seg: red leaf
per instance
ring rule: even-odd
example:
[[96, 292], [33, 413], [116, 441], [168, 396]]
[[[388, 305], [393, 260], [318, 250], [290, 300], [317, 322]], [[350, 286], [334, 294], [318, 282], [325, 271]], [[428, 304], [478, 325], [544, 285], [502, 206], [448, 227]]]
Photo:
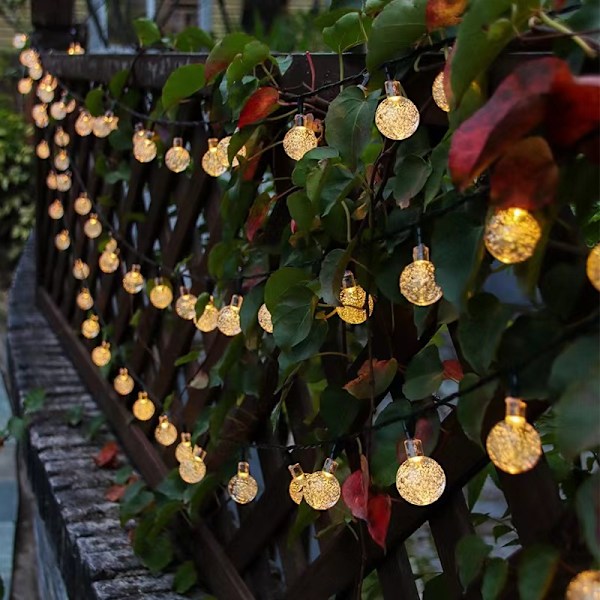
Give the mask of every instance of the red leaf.
[[548, 143], [541, 137], [536, 136], [523, 139], [510, 148], [500, 159], [494, 167], [491, 179], [491, 191], [490, 196], [492, 203], [503, 208], [515, 207], [534, 210], [553, 201], [558, 183], [559, 171]]
[[275, 88], [269, 87], [264, 87], [256, 90], [246, 102], [241, 111], [237, 127], [242, 128], [257, 121], [261, 120], [268, 116], [278, 106], [279, 92]]
[[391, 499], [389, 495], [385, 494], [370, 496], [368, 503], [368, 512], [367, 523], [369, 533], [374, 541], [385, 550], [385, 542], [389, 526], [391, 514]]
[[105, 494], [106, 499], [111, 502], [119, 502], [122, 498], [128, 486], [124, 485], [115, 484], [108, 488]]
[[342, 498], [354, 517], [367, 520], [368, 514], [369, 483], [370, 483], [368, 463], [365, 456], [361, 454], [361, 469], [353, 472], [344, 482], [342, 486]]
[[[384, 392], [389, 386], [397, 373], [398, 365], [396, 359], [384, 360], [373, 359], [374, 393], [376, 396]], [[357, 377], [346, 384], [344, 388], [358, 399], [366, 399], [370, 398], [371, 392], [371, 371], [368, 360], [363, 363], [358, 372]]]
[[296, 233], [298, 229], [296, 221], [293, 218], [290, 222], [290, 229], [292, 234], [294, 234]]
[[257, 233], [263, 226], [273, 203], [273, 198], [266, 193], [257, 196], [249, 212], [245, 228], [248, 241], [252, 242], [254, 239]]
[[[415, 430], [414, 437], [421, 440], [424, 448], [428, 447], [430, 440], [434, 439], [437, 434], [433, 424], [431, 420], [425, 417], [420, 417], [415, 424]], [[397, 442], [396, 452], [398, 463], [401, 464], [407, 459], [404, 443], [404, 437]]]
[[464, 375], [461, 363], [455, 359], [451, 359], [443, 361], [443, 365], [444, 369], [443, 375], [444, 379], [450, 379], [460, 383]]
[[445, 27], [455, 26], [461, 22], [460, 18], [467, 6], [467, 0], [428, 0], [426, 7], [426, 24], [429, 31]]
[[119, 463], [118, 456], [118, 447], [116, 441], [108, 441], [100, 451], [97, 456], [94, 457], [94, 461], [98, 467], [103, 468], [113, 469], [117, 467]]

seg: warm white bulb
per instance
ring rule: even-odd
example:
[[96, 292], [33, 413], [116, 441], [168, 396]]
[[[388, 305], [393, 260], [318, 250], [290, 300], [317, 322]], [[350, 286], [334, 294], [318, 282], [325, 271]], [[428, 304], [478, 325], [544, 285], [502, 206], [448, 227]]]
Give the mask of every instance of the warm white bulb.
[[162, 446], [170, 446], [177, 440], [177, 428], [171, 423], [166, 415], [161, 415], [159, 418], [159, 423], [155, 430], [155, 438]]
[[406, 266], [401, 274], [399, 284], [402, 295], [410, 302], [418, 306], [428, 306], [435, 303], [441, 298], [443, 294], [442, 290], [437, 283], [435, 277], [435, 266], [429, 260], [429, 249], [421, 243], [413, 249], [413, 262]]
[[95, 136], [99, 138], [104, 138], [117, 128], [118, 122], [118, 117], [114, 116], [112, 112], [108, 111], [104, 115], [93, 118], [92, 125], [92, 131]]
[[220, 332], [228, 336], [233, 336], [237, 335], [241, 332], [240, 317], [239, 313], [243, 300], [242, 296], [233, 295], [230, 304], [221, 309], [219, 312], [217, 320], [217, 326]]
[[484, 242], [487, 249], [494, 258], [506, 264], [514, 264], [528, 260], [533, 254], [541, 235], [541, 228], [537, 220], [525, 209], [512, 207], [507, 209], [499, 209], [492, 213], [486, 225], [484, 236]]
[[445, 112], [450, 112], [450, 106], [447, 98], [445, 89], [444, 84], [444, 71], [440, 71], [434, 80], [432, 87], [432, 96], [435, 103], [439, 108]]
[[80, 309], [85, 311], [89, 310], [93, 307], [94, 303], [93, 298], [88, 288], [82, 288], [76, 297], [76, 301], [77, 305]]
[[91, 355], [92, 362], [99, 367], [104, 367], [109, 363], [111, 359], [110, 344], [104, 340], [101, 344], [93, 349]]
[[218, 151], [218, 144], [219, 140], [216, 138], [210, 138], [208, 141], [208, 148], [202, 158], [201, 164], [204, 171], [209, 175], [213, 177], [217, 177], [223, 174], [228, 169], [224, 166]]
[[273, 333], [273, 329], [272, 316], [265, 303], [263, 303], [259, 309], [257, 317], [258, 322], [262, 329], [268, 333]]
[[165, 163], [168, 169], [176, 173], [184, 172], [188, 167], [191, 161], [190, 155], [187, 149], [183, 145], [183, 139], [178, 137], [174, 138], [172, 147], [165, 153]]
[[148, 393], [140, 391], [137, 398], [132, 407], [132, 411], [134, 415], [138, 420], [142, 421], [146, 421], [150, 420], [153, 416], [155, 412], [155, 407], [152, 401], [148, 397]]
[[58, 250], [63, 251], [69, 248], [71, 243], [70, 236], [68, 230], [64, 229], [55, 236], [55, 245]]
[[176, 314], [181, 318], [187, 320], [192, 320], [196, 318], [195, 306], [198, 299], [195, 295], [190, 293], [186, 288], [181, 288], [181, 294], [176, 301], [175, 308]]
[[118, 376], [114, 379], [113, 386], [117, 393], [123, 396], [130, 394], [133, 390], [135, 385], [133, 379], [126, 368], [120, 368]]
[[13, 48], [18, 49], [20, 50], [24, 48], [28, 40], [28, 38], [27, 34], [23, 33], [16, 33], [13, 37], [12, 43], [13, 47]]
[[62, 127], [58, 127], [54, 135], [54, 141], [56, 145], [60, 147], [65, 147], [69, 145], [70, 139], [69, 135]]
[[36, 154], [40, 159], [44, 160], [50, 157], [50, 148], [48, 144], [45, 140], [41, 140], [36, 147]]
[[294, 125], [285, 135], [283, 141], [283, 147], [286, 154], [294, 160], [298, 161], [309, 151], [317, 147], [318, 140], [312, 128], [313, 119], [311, 115], [306, 115], [298, 114], [295, 118]]
[[124, 275], [122, 284], [126, 292], [133, 295], [141, 292], [144, 287], [145, 281], [144, 277], [141, 273], [141, 268], [139, 264], [134, 264], [128, 272]]
[[339, 500], [341, 493], [340, 485], [335, 475], [337, 463], [328, 457], [325, 462], [323, 470], [305, 475], [306, 480], [303, 491], [303, 496], [308, 505], [315, 510], [326, 510], [332, 508]]
[[73, 264], [72, 272], [75, 279], [80, 280], [84, 280], [88, 278], [90, 273], [90, 269], [87, 263], [84, 262], [80, 259], [76, 259]]
[[82, 322], [81, 328], [81, 332], [83, 336], [87, 339], [93, 339], [99, 335], [100, 331], [100, 326], [98, 318], [96, 315], [92, 315], [87, 319]]
[[157, 151], [157, 146], [153, 139], [154, 133], [151, 131], [146, 131], [144, 138], [137, 142], [133, 147], [133, 152], [135, 159], [142, 163], [147, 163], [152, 161], [156, 157]]
[[54, 165], [57, 170], [63, 171], [69, 168], [70, 162], [69, 156], [65, 150], [61, 150], [55, 155], [54, 160]]
[[81, 216], [85, 216], [89, 214], [92, 208], [92, 203], [88, 196], [86, 192], [82, 192], [74, 201], [74, 210], [77, 214]]
[[[372, 314], [374, 307], [374, 303], [373, 299], [370, 295], [367, 302], [367, 293], [361, 286], [356, 283], [354, 276], [351, 271], [346, 271], [342, 283], [342, 287], [339, 297], [342, 306], [336, 307], [336, 311], [339, 317], [344, 321], [350, 324], [360, 324], [366, 321], [368, 317]], [[365, 306], [368, 302], [368, 314]]]
[[187, 432], [181, 432], [181, 441], [177, 446], [175, 450], [175, 456], [176, 460], [180, 463], [185, 460], [189, 460], [193, 458], [193, 449], [191, 441], [191, 434]]
[[246, 504], [252, 501], [256, 497], [258, 490], [258, 486], [256, 481], [250, 474], [249, 464], [243, 461], [238, 464], [238, 469], [237, 474], [230, 479], [228, 486], [228, 490], [231, 497], [237, 504]]
[[30, 77], [26, 77], [19, 80], [17, 85], [17, 89], [20, 94], [25, 95], [31, 92], [33, 81]]
[[55, 199], [48, 207], [48, 213], [51, 219], [58, 220], [62, 218], [64, 214], [64, 210], [62, 202], [58, 199]]
[[149, 297], [152, 305], [161, 310], [166, 309], [171, 303], [173, 299], [173, 293], [171, 288], [162, 277], [160, 277], [155, 279], [153, 288], [151, 289]]
[[600, 292], [600, 244], [597, 244], [590, 252], [587, 259], [586, 264], [586, 272], [589, 280], [592, 285]]
[[50, 109], [50, 115], [56, 120], [63, 120], [66, 116], [67, 112], [66, 109], [66, 105], [63, 100], [61, 100], [51, 104]]
[[216, 329], [218, 320], [219, 310], [215, 307], [212, 295], [207, 303], [203, 312], [195, 321], [196, 327], [201, 331], [207, 333]]
[[202, 448], [195, 446], [192, 452], [192, 457], [181, 462], [179, 466], [179, 472], [181, 479], [187, 483], [194, 484], [200, 482], [204, 477], [206, 473], [206, 467], [204, 460], [206, 453]]
[[572, 579], [569, 584], [566, 593], [565, 600], [600, 600], [600, 570], [587, 570], [581, 572]]
[[81, 110], [81, 111], [76, 120], [75, 125], [75, 130], [78, 135], [82, 137], [88, 136], [92, 133], [93, 129], [93, 125], [94, 119], [91, 115], [87, 110]]
[[71, 174], [67, 170], [67, 172], [56, 174], [56, 189], [59, 191], [64, 192], [68, 191], [71, 187], [72, 183]]
[[393, 140], [403, 140], [408, 138], [413, 135], [419, 126], [420, 118], [419, 111], [412, 101], [402, 95], [400, 84], [398, 81], [387, 80], [385, 84], [387, 98], [381, 102], [377, 108], [375, 116], [375, 123], [379, 131], [386, 137]]
[[102, 232], [102, 225], [99, 219], [97, 214], [92, 213], [86, 221], [83, 228], [85, 235], [91, 239], [94, 239], [100, 236]]
[[217, 146], [217, 150], [220, 159], [222, 163], [226, 168], [239, 166], [239, 162], [238, 157], [245, 158], [246, 154], [246, 149], [243, 145], [238, 151], [230, 165], [230, 163], [228, 154], [229, 146], [232, 136], [227, 136], [220, 140]]

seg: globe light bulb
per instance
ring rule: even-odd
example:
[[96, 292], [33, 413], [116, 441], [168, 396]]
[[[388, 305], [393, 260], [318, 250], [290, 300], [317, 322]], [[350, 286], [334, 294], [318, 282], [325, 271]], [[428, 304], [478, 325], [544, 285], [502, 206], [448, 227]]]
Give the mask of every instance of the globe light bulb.
[[70, 137], [68, 133], [64, 131], [63, 127], [58, 127], [55, 133], [54, 137], [54, 141], [57, 146], [62, 147], [66, 147], [70, 141]]
[[146, 136], [146, 130], [143, 126], [143, 124], [138, 122], [134, 127], [134, 132], [132, 136], [132, 145], [135, 147], [136, 144], [144, 140]]
[[450, 105], [447, 98], [445, 89], [444, 84], [444, 71], [441, 71], [436, 77], [432, 85], [432, 96], [435, 103], [439, 108], [445, 112], [450, 112]]
[[230, 165], [228, 153], [230, 143], [232, 136], [226, 136], [220, 140], [217, 146], [217, 150], [222, 163], [226, 168], [239, 166], [239, 162], [238, 157], [246, 158], [246, 149], [243, 145], [238, 151]]
[[147, 392], [140, 391], [137, 398], [132, 407], [132, 411], [134, 415], [138, 420], [142, 421], [146, 421], [150, 420], [153, 416], [155, 412], [155, 407], [152, 401], [149, 400]]
[[201, 163], [203, 170], [209, 175], [213, 177], [217, 177], [223, 174], [228, 169], [224, 166], [218, 151], [218, 144], [219, 140], [216, 138], [208, 138], [208, 148], [205, 154], [203, 155]]
[[30, 93], [33, 85], [33, 80], [29, 77], [19, 79], [17, 86], [17, 89], [20, 94], [25, 95]]
[[333, 507], [339, 500], [341, 493], [340, 485], [334, 473], [337, 467], [337, 463], [331, 459], [327, 458], [322, 470], [306, 475], [306, 482], [303, 492], [304, 498], [308, 505], [317, 510], [326, 510]]
[[97, 214], [91, 213], [88, 218], [84, 224], [83, 229], [86, 236], [91, 239], [97, 239], [101, 234], [103, 229], [100, 221]]
[[486, 442], [486, 449], [491, 460], [496, 467], [509, 474], [519, 474], [531, 470], [537, 463], [542, 453], [541, 441], [538, 433], [525, 419], [526, 404], [522, 400], [508, 396], [505, 400], [506, 406], [506, 412], [505, 419], [494, 426], [489, 433]]
[[56, 120], [63, 120], [66, 116], [67, 112], [66, 109], [66, 105], [63, 100], [61, 100], [51, 104], [50, 109], [50, 115]]
[[91, 134], [93, 130], [93, 125], [94, 119], [91, 115], [87, 110], [81, 110], [75, 122], [74, 128], [76, 132], [79, 136], [83, 137], [87, 136]]
[[54, 94], [55, 96], [54, 90], [46, 85], [41, 81], [38, 85], [36, 92], [37, 97], [45, 104], [51, 103], [54, 98]]
[[81, 55], [85, 54], [85, 50], [81, 45], [79, 42], [72, 42], [69, 46], [67, 53], [69, 56]]
[[78, 294], [76, 298], [76, 303], [78, 307], [82, 310], [86, 311], [91, 309], [94, 305], [94, 301], [92, 296], [88, 288], [83, 287]]
[[149, 295], [152, 305], [159, 309], [166, 309], [171, 303], [173, 299], [173, 294], [171, 288], [162, 277], [159, 277], [154, 279], [154, 286], [151, 290]]
[[75, 279], [83, 281], [89, 277], [90, 271], [89, 265], [80, 259], [76, 259], [74, 262], [72, 272]]
[[92, 203], [88, 196], [86, 192], [81, 192], [74, 202], [74, 210], [77, 214], [81, 216], [85, 216], [89, 214], [92, 207]]
[[63, 171], [69, 168], [70, 164], [70, 160], [68, 155], [65, 150], [61, 150], [55, 155], [54, 160], [54, 165], [57, 170]]
[[111, 359], [110, 344], [104, 340], [100, 345], [96, 347], [92, 350], [91, 357], [92, 361], [96, 366], [101, 367], [107, 366]]
[[179, 468], [179, 472], [181, 479], [187, 483], [192, 484], [200, 482], [204, 477], [206, 473], [206, 467], [204, 460], [206, 453], [201, 447], [195, 446], [192, 452], [192, 457], [187, 459], [180, 463]]
[[272, 316], [265, 303], [263, 303], [259, 309], [257, 317], [258, 318], [258, 322], [262, 329], [268, 333], [273, 333], [273, 329]]
[[365, 306], [367, 303], [367, 293], [360, 285], [356, 283], [353, 273], [350, 271], [346, 271], [342, 280], [342, 287], [339, 297], [342, 307], [336, 307], [336, 311], [339, 317], [344, 321], [350, 324], [359, 324], [365, 322], [372, 313], [374, 306], [374, 302], [371, 296], [368, 297], [368, 315]]
[[137, 142], [133, 147], [133, 152], [135, 159], [142, 163], [147, 163], [152, 161], [156, 157], [157, 151], [157, 146], [153, 139], [154, 133], [148, 130], [149, 131], [145, 131], [144, 138]]
[[285, 135], [283, 141], [283, 148], [286, 154], [291, 158], [296, 161], [300, 160], [307, 152], [317, 147], [318, 140], [313, 129], [313, 124], [314, 120], [311, 114], [304, 115], [302, 114], [297, 114], [294, 119], [294, 125]]
[[107, 274], [114, 273], [118, 269], [120, 262], [118, 255], [119, 251], [117, 248], [112, 249], [112, 245], [109, 249], [108, 243], [106, 248], [101, 254], [99, 258], [99, 266], [102, 272]]
[[34, 64], [28, 68], [28, 74], [31, 79], [37, 81], [42, 78], [43, 72], [43, 68], [40, 62]]
[[292, 479], [289, 485], [289, 493], [290, 497], [296, 504], [300, 504], [304, 496], [304, 489], [306, 485], [306, 477], [299, 463], [288, 466]]
[[83, 321], [81, 327], [81, 332], [83, 336], [87, 339], [94, 339], [99, 335], [100, 331], [100, 326], [99, 321], [97, 315], [92, 315]]
[[172, 147], [165, 153], [165, 163], [168, 169], [176, 173], [180, 173], [186, 170], [191, 162], [191, 158], [188, 150], [184, 147], [182, 138], [176, 136], [173, 140]]
[[[58, 85], [58, 81], [56, 77], [55, 77], [49, 73], [46, 73], [43, 78], [41, 82], [42, 83], [49, 89], [54, 90], [56, 89]], [[39, 64], [39, 59], [38, 62]]]
[[581, 572], [572, 579], [569, 584], [566, 591], [566, 600], [600, 600], [600, 570], [587, 570]]
[[195, 319], [195, 324], [198, 329], [203, 332], [210, 332], [216, 329], [218, 320], [219, 310], [215, 307], [213, 298], [211, 295], [209, 301], [206, 305], [203, 312], [199, 317]]
[[177, 300], [175, 306], [176, 314], [181, 318], [187, 320], [194, 320], [196, 316], [195, 306], [198, 299], [195, 295], [191, 294], [187, 288], [181, 286], [180, 291], [180, 295]]
[[68, 230], [64, 229], [58, 233], [55, 237], [55, 245], [58, 250], [63, 251], [69, 248], [71, 242], [70, 237]]
[[400, 466], [396, 475], [396, 486], [401, 497], [408, 502], [414, 505], [421, 506], [429, 505], [437, 501], [444, 491], [446, 484], [445, 474], [441, 466], [433, 459], [423, 455], [422, 442], [418, 439], [408, 439], [404, 442], [407, 458]]
[[177, 446], [175, 450], [175, 456], [176, 460], [180, 463], [186, 460], [191, 460], [193, 457], [193, 449], [191, 441], [191, 434], [186, 432], [182, 432], [180, 437], [181, 441]]
[[249, 462], [242, 461], [238, 463], [238, 469], [237, 474], [230, 479], [228, 486], [228, 491], [231, 497], [236, 503], [244, 505], [249, 503], [256, 497], [258, 490], [258, 486], [256, 481], [250, 474]]
[[46, 140], [41, 140], [36, 147], [36, 154], [40, 159], [44, 160], [50, 157], [50, 148]]
[[46, 115], [34, 120], [35, 124], [38, 128], [42, 129], [46, 128], [49, 124], [49, 117]]
[[225, 336], [233, 336], [238, 335], [241, 331], [239, 312], [243, 301], [243, 297], [238, 295], [233, 295], [230, 304], [222, 308], [219, 312], [217, 320], [217, 327]]
[[48, 214], [52, 220], [58, 220], [62, 218], [64, 214], [64, 210], [62, 202], [58, 199], [56, 199], [48, 206]]
[[126, 292], [133, 295], [139, 293], [143, 288], [145, 283], [145, 279], [141, 273], [141, 268], [139, 264], [133, 264], [128, 272], [124, 275], [122, 284]]
[[31, 113], [32, 117], [36, 124], [39, 128], [43, 128], [48, 127], [49, 119], [46, 106], [43, 104], [37, 104], [32, 107]]
[[120, 368], [119, 373], [115, 379], [114, 378], [113, 386], [115, 390], [119, 395], [126, 396], [130, 394], [134, 388], [134, 380], [129, 373], [127, 368]]
[[428, 306], [438, 301], [443, 295], [442, 289], [437, 284], [435, 278], [435, 266], [429, 260], [429, 249], [424, 244], [418, 244], [413, 250], [413, 262], [406, 266], [401, 274], [399, 284], [402, 295], [410, 302], [418, 306]]
[[71, 187], [72, 183], [71, 175], [69, 171], [57, 174], [56, 177], [56, 187], [58, 191], [64, 192], [68, 191]]
[[72, 114], [70, 113], [74, 112], [77, 107], [77, 103], [75, 99], [71, 98], [66, 104], [65, 109], [67, 113], [68, 114]]
[[375, 123], [381, 134], [390, 139], [395, 140], [403, 140], [408, 138], [413, 135], [419, 126], [420, 118], [419, 111], [412, 101], [405, 97], [402, 93], [400, 83], [394, 80], [389, 80], [385, 82], [385, 89], [387, 97], [381, 102], [377, 108], [375, 116]]
[[93, 118], [92, 125], [92, 131], [95, 136], [99, 138], [105, 138], [118, 127], [118, 117], [114, 116], [112, 112], [108, 111], [103, 115]]
[[154, 432], [155, 438], [162, 446], [171, 446], [177, 439], [177, 428], [169, 421], [168, 416], [163, 414], [164, 415], [159, 416], [159, 423]]
[[57, 188], [57, 175], [55, 171], [51, 170], [48, 174], [46, 178], [46, 182], [47, 186], [50, 190], [56, 190]]
[[22, 65], [26, 67], [30, 67], [39, 63], [40, 61], [40, 57], [38, 53], [35, 49], [31, 48], [23, 49], [19, 56], [19, 61]]
[[24, 48], [28, 40], [28, 38], [27, 34], [23, 33], [16, 33], [13, 38], [12, 42], [13, 48], [18, 49], [20, 49], [19, 50]]
[[527, 210], [520, 208], [497, 209], [487, 221], [484, 236], [484, 242], [487, 249], [494, 258], [506, 264], [514, 264], [526, 261], [531, 257], [541, 236], [541, 228], [538, 222]]
[[586, 264], [586, 270], [587, 276], [592, 285], [600, 292], [600, 244], [597, 244], [590, 252], [587, 259]]

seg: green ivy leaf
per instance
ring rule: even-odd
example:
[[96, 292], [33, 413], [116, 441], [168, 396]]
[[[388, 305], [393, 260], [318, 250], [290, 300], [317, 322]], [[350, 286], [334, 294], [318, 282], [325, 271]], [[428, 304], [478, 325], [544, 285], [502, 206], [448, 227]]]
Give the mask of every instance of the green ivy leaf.
[[459, 421], [463, 430], [469, 439], [470, 439], [481, 447], [481, 430], [485, 413], [495, 391], [496, 383], [492, 382], [469, 393], [462, 392], [467, 389], [479, 381], [479, 377], [471, 373], [467, 373], [460, 382], [459, 387], [461, 394], [459, 399], [457, 412]]
[[279, 303], [280, 299], [286, 291], [294, 285], [306, 282], [310, 280], [310, 276], [304, 270], [292, 267], [285, 267], [278, 270], [270, 276], [266, 284], [264, 294], [264, 301], [272, 315]]
[[327, 336], [328, 328], [328, 322], [322, 319], [318, 320], [313, 320], [311, 328], [306, 338], [301, 342], [288, 349], [283, 348], [279, 358], [280, 370], [285, 371], [295, 364], [311, 357], [320, 350]]
[[487, 545], [477, 534], [468, 535], [460, 539], [456, 547], [456, 560], [459, 578], [464, 590], [475, 580], [482, 571], [485, 561], [493, 546]]
[[185, 365], [195, 361], [199, 358], [200, 354], [200, 350], [193, 350], [188, 353], [180, 357], [174, 362], [174, 366], [177, 367]]
[[600, 346], [600, 341], [597, 335], [580, 337], [566, 347], [553, 363], [549, 383], [550, 390], [554, 395], [559, 396], [565, 391], [572, 382], [579, 381], [583, 381], [591, 376], [598, 363], [598, 349]]
[[205, 67], [205, 75], [207, 83], [211, 83], [219, 73], [225, 71], [235, 56], [243, 51], [245, 45], [255, 38], [245, 33], [237, 32], [236, 33], [228, 34], [215, 44], [206, 60]]
[[576, 494], [575, 505], [579, 522], [588, 548], [597, 562], [600, 561], [600, 540], [597, 533], [600, 529], [600, 475], [597, 471], [593, 476], [589, 477], [579, 488]]
[[240, 310], [240, 319], [241, 327], [245, 334], [253, 328], [257, 326], [257, 319], [258, 311], [263, 302], [264, 294], [264, 287], [259, 285], [252, 287], [249, 293], [244, 296], [244, 301]]
[[199, 28], [194, 26], [189, 26], [176, 35], [174, 41], [174, 47], [181, 52], [198, 52], [204, 48], [211, 49], [214, 47], [214, 42], [210, 34]]
[[508, 562], [500, 558], [493, 558], [488, 561], [485, 570], [482, 585], [482, 600], [496, 600], [500, 595], [505, 585], [508, 578]]
[[254, 75], [254, 68], [268, 59], [270, 55], [269, 47], [265, 44], [256, 40], [252, 40], [245, 44], [242, 52], [237, 54], [232, 60], [226, 70], [226, 79], [229, 85], [237, 83], [243, 83], [244, 76], [250, 75]]
[[111, 79], [108, 85], [109, 92], [113, 98], [121, 98], [126, 84], [129, 78], [130, 73], [130, 69], [124, 69], [117, 72]]
[[[333, 100], [329, 106], [325, 120], [325, 134], [328, 145], [338, 150], [339, 154], [351, 169], [356, 167], [360, 157], [371, 139], [375, 112], [378, 99], [378, 92], [366, 96], [362, 89], [356, 86], [351, 86], [346, 88]], [[351, 14], [346, 17], [354, 16]]]
[[200, 64], [189, 64], [178, 68], [170, 74], [163, 88], [162, 95], [162, 100], [163, 108], [167, 110], [177, 104], [182, 100], [191, 96], [200, 90], [205, 86], [204, 65]]
[[6, 428], [9, 435], [11, 435], [14, 439], [18, 441], [22, 441], [25, 435], [27, 426], [27, 422], [25, 419], [15, 416], [11, 416], [8, 421]]
[[285, 348], [290, 348], [304, 340], [309, 334], [312, 325], [314, 312], [318, 298], [310, 289], [301, 285], [295, 285], [283, 293], [279, 298], [272, 315], [274, 339], [278, 346]]
[[331, 386], [329, 386], [321, 393], [320, 402], [320, 412], [331, 436], [339, 436], [348, 432], [357, 415], [362, 404], [354, 396], [343, 389]]
[[309, 198], [318, 208], [319, 214], [323, 216], [328, 215], [337, 202], [345, 198], [350, 192], [355, 184], [355, 174], [346, 167], [333, 159], [327, 159], [322, 161], [308, 173], [306, 181], [306, 191]]
[[34, 388], [27, 393], [23, 401], [23, 409], [26, 414], [30, 414], [38, 411], [44, 406], [46, 399], [46, 391], [42, 388]]
[[418, 400], [426, 398], [437, 391], [443, 380], [443, 373], [444, 369], [436, 346], [432, 344], [427, 346], [414, 356], [408, 365], [405, 375], [405, 382], [403, 386], [403, 393], [410, 400]]
[[197, 581], [198, 577], [194, 563], [190, 560], [180, 565], [175, 574], [173, 584], [174, 591], [178, 593], [183, 594], [192, 588]]
[[310, 231], [312, 228], [315, 220], [316, 214], [314, 206], [310, 201], [303, 190], [299, 190], [287, 196], [287, 204], [290, 215], [295, 222], [300, 231]]
[[521, 600], [543, 600], [551, 585], [559, 560], [559, 553], [557, 549], [548, 545], [538, 544], [524, 548], [519, 562], [518, 571], [518, 584], [519, 596]]
[[409, 155], [396, 165], [395, 174], [395, 181], [393, 189], [394, 198], [399, 206], [405, 205], [422, 190], [432, 170], [431, 164], [419, 156]]
[[342, 16], [332, 25], [323, 29], [323, 41], [335, 52], [340, 54], [367, 41], [372, 25], [372, 19], [359, 12], [350, 12]]
[[137, 481], [129, 485], [119, 505], [120, 511], [120, 519], [122, 525], [139, 514], [154, 502], [154, 495], [146, 489], [145, 483], [141, 481]]
[[151, 46], [161, 40], [161, 33], [156, 23], [150, 19], [144, 18], [138, 18], [133, 21], [133, 26], [139, 42], [140, 46], [147, 47]]
[[432, 170], [428, 179], [425, 185], [424, 194], [424, 207], [427, 208], [429, 204], [436, 199], [442, 186], [443, 180], [448, 168], [448, 157], [450, 145], [450, 137], [445, 137], [433, 150], [430, 159]]
[[346, 249], [335, 249], [330, 251], [323, 260], [319, 277], [321, 292], [321, 296], [325, 303], [335, 306], [339, 306], [340, 302], [339, 298], [343, 276], [349, 261], [354, 244], [352, 244]]
[[425, 19], [425, 9], [427, 0], [392, 0], [374, 20], [368, 42], [366, 62], [369, 71], [373, 72], [387, 62], [400, 57], [407, 51], [419, 40], [427, 34]]
[[104, 90], [100, 87], [98, 87], [93, 89], [88, 92], [85, 98], [85, 106], [92, 116], [99, 116], [105, 113], [104, 103]]
[[210, 294], [207, 292], [202, 292], [197, 298], [195, 306], [195, 311], [196, 317], [200, 317], [203, 313], [206, 307], [210, 300]]
[[292, 183], [297, 186], [301, 187], [305, 187], [308, 174], [315, 166], [318, 161], [323, 159], [339, 157], [339, 152], [334, 148], [327, 146], [320, 146], [309, 151], [296, 163], [292, 175]]

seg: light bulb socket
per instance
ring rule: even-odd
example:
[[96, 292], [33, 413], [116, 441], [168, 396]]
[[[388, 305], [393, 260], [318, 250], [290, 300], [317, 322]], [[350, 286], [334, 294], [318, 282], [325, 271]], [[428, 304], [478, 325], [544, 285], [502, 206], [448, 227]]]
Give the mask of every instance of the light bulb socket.
[[413, 248], [413, 261], [422, 260], [429, 261], [429, 248], [425, 245], [420, 243]]
[[146, 401], [148, 400], [148, 396], [147, 392], [143, 391], [140, 391], [138, 394], [138, 400], [142, 401]]
[[182, 432], [181, 435], [181, 442], [185, 444], [190, 444], [191, 442], [191, 434], [187, 432]]
[[243, 297], [240, 295], [235, 294], [231, 296], [230, 306], [233, 308], [237, 308], [238, 310], [241, 308], [243, 301]]
[[345, 289], [351, 288], [356, 286], [356, 283], [354, 275], [351, 271], [347, 270], [346, 270], [342, 279], [342, 288]]
[[329, 457], [325, 460], [322, 471], [329, 474], [333, 475], [334, 474], [336, 470], [338, 465], [336, 461]]
[[208, 151], [212, 151], [216, 152], [219, 141], [219, 139], [215, 137], [212, 137], [208, 139]]
[[422, 456], [424, 455], [422, 445], [422, 440], [415, 438], [408, 438], [404, 442], [407, 458], [412, 458]]
[[396, 80], [388, 79], [384, 85], [387, 98], [396, 98], [402, 96], [402, 90], [400, 82]]
[[176, 137], [173, 139], [172, 146], [173, 147], [183, 147], [183, 139], [180, 137]]
[[186, 286], [180, 286], [180, 295], [183, 296], [189, 295], [190, 291]]
[[202, 447], [198, 446], [194, 446], [193, 453], [193, 455], [195, 459], [204, 460], [206, 456], [206, 452]]
[[305, 115], [301, 113], [299, 113], [295, 115], [294, 120], [294, 126], [297, 127], [305, 127]]
[[237, 475], [240, 477], [245, 478], [249, 477], [250, 471], [250, 467], [248, 462], [244, 461], [239, 461], [238, 466]]
[[505, 400], [506, 411], [505, 416], [505, 420], [513, 424], [517, 425], [525, 423], [526, 407], [526, 403], [519, 398], [516, 398], [512, 396], [507, 396]]
[[293, 479], [302, 479], [306, 476], [305, 475], [302, 468], [299, 463], [295, 463], [294, 465], [287, 466]]

